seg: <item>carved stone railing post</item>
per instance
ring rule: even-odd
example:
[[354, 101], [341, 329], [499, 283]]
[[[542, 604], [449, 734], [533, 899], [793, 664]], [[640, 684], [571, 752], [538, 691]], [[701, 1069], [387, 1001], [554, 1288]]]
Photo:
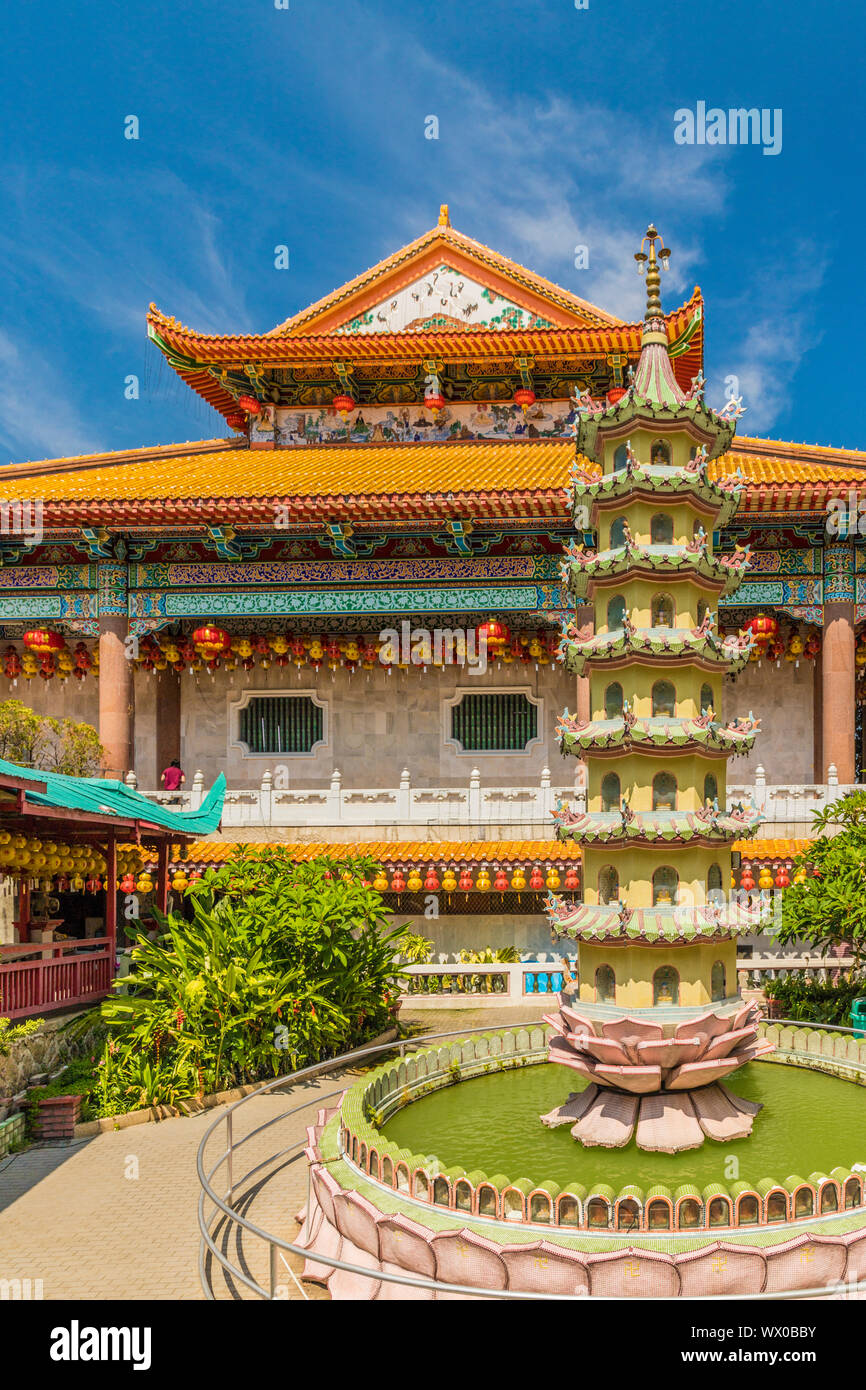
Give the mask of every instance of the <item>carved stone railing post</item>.
[[273, 783], [273, 775], [270, 769], [263, 771], [259, 795], [259, 803], [261, 824], [270, 825], [272, 821]]
[[194, 811], [200, 809], [204, 796], [204, 776], [202, 770], [197, 770], [194, 775], [192, 785], [191, 794], [190, 809]]
[[551, 773], [549, 768], [545, 767], [542, 771], [541, 779], [540, 809], [542, 817], [546, 820], [548, 816], [553, 811], [553, 793], [551, 787]]
[[479, 768], [473, 768], [470, 775], [469, 792], [469, 815], [470, 821], [479, 822], [481, 819], [481, 805], [480, 772]]
[[342, 809], [342, 776], [339, 770], [334, 769], [331, 774], [328, 795], [329, 811], [334, 821], [340, 821]]
[[397, 812], [398, 820], [403, 823], [408, 823], [411, 818], [410, 794], [411, 790], [411, 783], [409, 770], [405, 768], [401, 771], [397, 800]]
[[137, 790], [138, 780], [134, 770], [130, 770], [126, 775], [124, 779], [125, 784], [133, 791]]

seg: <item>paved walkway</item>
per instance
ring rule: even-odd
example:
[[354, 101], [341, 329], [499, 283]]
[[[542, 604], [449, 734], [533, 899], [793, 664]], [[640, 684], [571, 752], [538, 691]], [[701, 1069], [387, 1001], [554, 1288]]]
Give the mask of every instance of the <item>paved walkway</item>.
[[[39, 1146], [0, 1161], [0, 1279], [42, 1279], [45, 1299], [200, 1299], [196, 1153], [205, 1131], [223, 1111], [214, 1109], [197, 1116], [142, 1125], [63, 1145]], [[306, 1164], [303, 1159], [269, 1164], [248, 1188], [242, 1187], [238, 1206], [259, 1226], [291, 1240], [298, 1230], [293, 1216], [306, 1200]], [[305, 1100], [321, 1098], [357, 1073], [333, 1074], [292, 1093], [249, 1100], [235, 1116], [235, 1141]], [[539, 1003], [531, 1007], [489, 1010], [408, 1012], [404, 1017], [428, 1034], [482, 1025], [494, 1027], [539, 1019]], [[243, 1146], [236, 1160], [236, 1175], [246, 1173], [270, 1155], [304, 1138], [306, 1126], [315, 1118], [315, 1109], [279, 1121]], [[240, 1249], [231, 1236], [230, 1259], [264, 1286], [268, 1284], [267, 1246], [247, 1234]], [[282, 1264], [277, 1278], [285, 1298], [304, 1297]], [[242, 1284], [221, 1282], [218, 1297], [253, 1298]], [[207, 1151], [212, 1165], [224, 1149], [222, 1125]], [[325, 1293], [304, 1285], [308, 1297], [326, 1297]]]

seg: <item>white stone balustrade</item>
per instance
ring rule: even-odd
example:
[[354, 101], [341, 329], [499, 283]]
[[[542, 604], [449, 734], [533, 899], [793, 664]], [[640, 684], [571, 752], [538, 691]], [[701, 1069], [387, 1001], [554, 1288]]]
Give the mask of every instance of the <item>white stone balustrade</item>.
[[[359, 827], [372, 830], [390, 827], [521, 827], [537, 838], [547, 838], [551, 828], [551, 813], [559, 797], [579, 806], [585, 806], [585, 769], [581, 762], [576, 763], [574, 781], [553, 786], [550, 769], [544, 768], [537, 786], [484, 785], [478, 768], [471, 769], [467, 786], [413, 787], [410, 770], [404, 768], [397, 788], [345, 788], [340, 770], [333, 770], [328, 783], [314, 788], [282, 786], [274, 772], [266, 770], [258, 787], [226, 791], [223, 828]], [[827, 784], [767, 784], [764, 768], [758, 766], [753, 784], [728, 783], [728, 803], [753, 803], [766, 815], [758, 831], [758, 838], [805, 838], [812, 834], [812, 811], [822, 809], [846, 793], [864, 788], [838, 784], [835, 767], [831, 765]], [[202, 774], [197, 771], [189, 784], [177, 792], [143, 791], [151, 799], [177, 810], [198, 810], [206, 792]], [[126, 776], [127, 785], [138, 786], [134, 772]]]
[[835, 766], [831, 764], [828, 770], [828, 782], [824, 784], [768, 784], [763, 766], [756, 767], [754, 783], [748, 784], [727, 783], [727, 803], [752, 802], [765, 816], [757, 833], [758, 838], [807, 838], [813, 834], [812, 812], [821, 810], [849, 792], [866, 789], [861, 785], [839, 784]]

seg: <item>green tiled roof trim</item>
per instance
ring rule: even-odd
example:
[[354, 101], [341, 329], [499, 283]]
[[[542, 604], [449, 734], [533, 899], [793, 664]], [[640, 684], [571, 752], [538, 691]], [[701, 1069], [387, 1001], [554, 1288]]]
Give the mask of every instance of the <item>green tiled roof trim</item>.
[[665, 843], [700, 841], [723, 843], [741, 838], [752, 838], [764, 816], [759, 811], [729, 812], [656, 811], [648, 812], [576, 812], [561, 803], [554, 813], [557, 838], [561, 840], [573, 839], [588, 843], [638, 842]]
[[736, 636], [721, 640], [711, 630], [664, 628], [629, 628], [621, 627], [583, 639], [563, 637], [558, 649], [560, 658], [568, 671], [578, 675], [583, 674], [586, 663], [614, 662], [628, 658], [669, 657], [679, 659], [690, 658], [707, 665], [719, 667], [730, 673], [741, 671], [748, 661], [753, 644], [751, 632], [743, 642]]
[[728, 525], [737, 511], [742, 483], [735, 478], [728, 487], [710, 480], [703, 469], [692, 471], [667, 465], [637, 464], [604, 475], [582, 474], [577, 470], [572, 471], [572, 498], [575, 506], [609, 500], [615, 502], [629, 494], [633, 496], [645, 492], [655, 500], [665, 498], [673, 500], [689, 497], [697, 498], [718, 511], [714, 521], [714, 529], [721, 529]]
[[586, 597], [591, 581], [607, 577], [620, 579], [646, 570], [659, 577], [673, 575], [692, 578], [701, 577], [718, 586], [721, 594], [728, 595], [737, 588], [743, 577], [747, 563], [746, 552], [732, 555], [710, 556], [704, 548], [693, 550], [672, 544], [657, 544], [641, 545], [633, 544], [594, 553], [584, 553], [578, 559], [576, 551], [566, 552], [571, 557], [562, 564], [562, 575], [575, 598], [582, 601]]
[[566, 936], [573, 940], [650, 941], [688, 942], [698, 940], [723, 939], [760, 930], [761, 923], [772, 916], [772, 903], [762, 901], [753, 908], [728, 902], [717, 907], [711, 904], [688, 907], [663, 906], [652, 908], [628, 909], [617, 903], [596, 905], [572, 902], [565, 898], [548, 893], [544, 904], [552, 932], [558, 937]]
[[567, 710], [560, 717], [557, 731], [562, 755], [580, 756], [584, 751], [614, 749], [624, 751], [649, 746], [655, 748], [686, 748], [692, 745], [703, 749], [735, 754], [746, 754], [752, 749], [758, 728], [744, 730], [734, 725], [723, 725], [705, 716], [698, 718], [676, 717], [672, 715], [638, 717], [622, 715], [610, 719], [581, 722]]

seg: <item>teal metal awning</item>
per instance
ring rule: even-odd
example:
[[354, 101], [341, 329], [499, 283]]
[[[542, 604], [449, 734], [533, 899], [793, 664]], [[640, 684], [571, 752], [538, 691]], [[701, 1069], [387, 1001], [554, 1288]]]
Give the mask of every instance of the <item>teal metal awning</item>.
[[25, 803], [37, 814], [40, 806], [56, 811], [66, 810], [73, 814], [91, 815], [103, 825], [109, 825], [114, 817], [119, 824], [136, 822], [180, 835], [199, 837], [213, 833], [220, 824], [226, 787], [226, 777], [220, 773], [197, 811], [176, 812], [159, 805], [119, 780], [75, 777], [44, 770], [28, 768], [0, 759], [0, 789], [7, 778], [24, 792]]

